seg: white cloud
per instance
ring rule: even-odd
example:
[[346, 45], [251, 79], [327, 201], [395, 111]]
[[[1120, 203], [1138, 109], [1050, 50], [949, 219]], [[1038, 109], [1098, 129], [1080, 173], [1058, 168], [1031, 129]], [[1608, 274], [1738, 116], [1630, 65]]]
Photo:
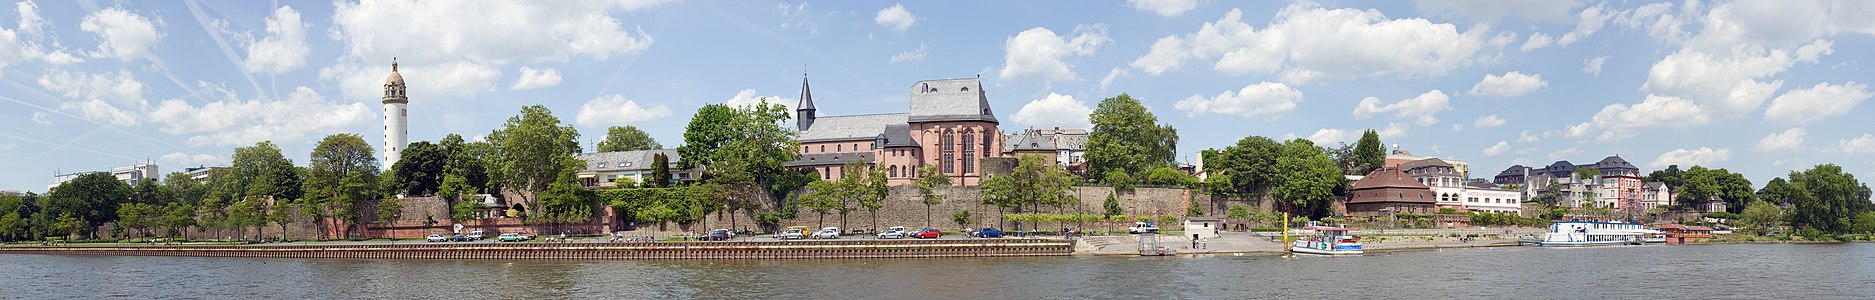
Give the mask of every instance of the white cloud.
[[96, 98], [87, 100], [75, 102], [67, 102], [60, 105], [60, 109], [76, 111], [81, 115], [88, 119], [100, 122], [108, 123], [120, 126], [131, 126], [141, 124], [135, 113], [123, 110]]
[[1539, 141], [1540, 137], [1536, 135], [1530, 134], [1527, 130], [1519, 133], [1518, 141], [1521, 143], [1530, 143]]
[[[501, 74], [494, 64], [464, 61], [422, 64], [400, 63], [399, 72], [406, 80], [408, 95], [412, 102], [460, 100], [485, 92], [493, 92]], [[366, 64], [358, 62], [340, 63], [320, 70], [318, 78], [337, 82], [344, 98], [369, 101], [382, 98], [384, 82], [391, 71], [388, 60], [380, 63]]]
[[1352, 114], [1358, 119], [1363, 119], [1381, 113], [1393, 113], [1395, 119], [1410, 119], [1418, 126], [1429, 126], [1437, 123], [1436, 113], [1450, 109], [1449, 97], [1442, 92], [1435, 89], [1418, 96], [1383, 106], [1378, 98], [1372, 97], [1366, 97], [1358, 103]]
[[357, 3], [338, 2], [331, 17], [333, 25], [327, 34], [343, 43], [340, 63], [321, 69], [319, 78], [337, 82], [346, 98], [362, 100], [380, 98], [390, 58], [397, 57], [402, 64], [400, 72], [406, 77], [413, 102], [464, 98], [495, 89], [501, 66], [517, 62], [565, 62], [581, 57], [604, 60], [616, 55], [628, 55], [642, 52], [654, 43], [654, 39], [636, 26], [629, 26], [612, 15], [647, 8], [669, 1], [631, 1], [552, 3], [546, 2], [495, 2], [472, 5], [439, 1], [386, 0]]
[[1463, 131], [1465, 127], [1463, 123], [1453, 123], [1450, 129], [1454, 132], [1461, 132]]
[[1807, 134], [1807, 129], [1800, 127], [1796, 127], [1785, 131], [1768, 135], [1761, 139], [1753, 149], [1762, 152], [1772, 152], [1800, 150]]
[[1036, 99], [1024, 105], [1018, 112], [1011, 116], [1014, 121], [1033, 127], [1041, 128], [1056, 127], [1092, 129], [1089, 117], [1093, 110], [1085, 103], [1070, 96], [1052, 93], [1041, 99]]
[[1608, 56], [1598, 56], [1585, 61], [1585, 65], [1582, 71], [1586, 74], [1593, 76], [1598, 76], [1607, 60]]
[[1705, 124], [1711, 121], [1702, 107], [1682, 98], [1657, 96], [1650, 95], [1641, 103], [1630, 106], [1626, 104], [1610, 104], [1597, 113], [1590, 121], [1568, 127], [1561, 134], [1566, 137], [1586, 139], [1592, 136], [1599, 142], [1613, 141], [1633, 137], [1639, 129], [1654, 127], [1685, 128], [1692, 126]]
[[1688, 166], [1710, 166], [1728, 161], [1731, 156], [1731, 152], [1730, 148], [1713, 149], [1705, 147], [1701, 147], [1696, 149], [1678, 149], [1666, 152], [1662, 154], [1655, 160], [1647, 165], [1651, 168], [1663, 168], [1671, 165]]
[[771, 104], [783, 104], [787, 109], [791, 114], [796, 108], [798, 99], [778, 96], [759, 96], [754, 89], [743, 89], [723, 103], [733, 107], [743, 107], [758, 104], [765, 100]]
[[1352, 133], [1342, 129], [1322, 128], [1311, 134], [1308, 139], [1314, 142], [1318, 145], [1327, 146], [1337, 143], [1342, 144], [1351, 144], [1360, 138], [1358, 133]]
[[1071, 36], [1059, 36], [1051, 30], [1041, 27], [1031, 28], [1007, 39], [1004, 48], [1006, 53], [1004, 67], [999, 73], [1001, 78], [1008, 80], [1039, 80], [1045, 82], [1060, 80], [1072, 80], [1078, 78], [1065, 60], [1070, 57], [1092, 56], [1099, 47], [1112, 41], [1107, 35], [1107, 30], [1103, 24], [1079, 25]]
[[1210, 113], [1241, 116], [1248, 118], [1258, 118], [1266, 120], [1274, 120], [1295, 109], [1298, 103], [1304, 99], [1302, 92], [1282, 83], [1261, 82], [1247, 86], [1233, 93], [1227, 90], [1211, 98], [1205, 98], [1201, 95], [1195, 94], [1174, 104], [1175, 109], [1187, 112], [1188, 116], [1195, 116], [1201, 113]]
[[1477, 96], [1499, 97], [1499, 98], [1524, 96], [1547, 86], [1548, 82], [1542, 79], [1541, 74], [1525, 74], [1515, 71], [1511, 71], [1501, 75], [1486, 74], [1468, 93]]
[[1864, 134], [1860, 136], [1852, 139], [1842, 139], [1834, 146], [1826, 149], [1827, 152], [1850, 155], [1871, 154], [1875, 154], [1875, 135], [1868, 134]]
[[50, 115], [44, 112], [34, 112], [31, 118], [32, 121], [43, 126], [50, 126], [54, 123]]
[[1852, 81], [1841, 85], [1832, 85], [1825, 82], [1809, 88], [1789, 91], [1773, 99], [1765, 113], [1765, 120], [1787, 125], [1799, 125], [1850, 113], [1857, 105], [1871, 97], [1866, 85]]
[[1419, 0], [1414, 1], [1420, 9], [1434, 14], [1447, 15], [1457, 15], [1481, 22], [1493, 22], [1512, 17], [1545, 22], [1565, 22], [1570, 20], [1572, 10], [1581, 4], [1574, 0]]
[[1482, 154], [1487, 157], [1495, 156], [1509, 152], [1511, 150], [1511, 146], [1505, 141], [1501, 141], [1491, 146], [1483, 149]]
[[143, 58], [150, 55], [150, 48], [154, 47], [164, 34], [157, 31], [157, 23], [161, 23], [160, 19], [154, 21], [118, 7], [111, 7], [86, 15], [80, 24], [80, 29], [85, 32], [93, 33], [99, 37], [99, 49], [89, 53], [93, 57], [112, 57], [127, 61], [132, 59]]
[[1390, 122], [1387, 126], [1377, 131], [1377, 135], [1384, 139], [1391, 139], [1404, 138], [1408, 136], [1408, 132], [1411, 128], [1407, 124], [1394, 122]]
[[120, 70], [112, 74], [94, 74], [69, 72], [61, 69], [50, 71], [41, 75], [37, 82], [41, 86], [52, 92], [57, 93], [64, 97], [81, 100], [96, 99], [108, 100], [112, 104], [139, 109], [148, 104], [143, 95], [144, 85], [132, 76], [128, 70]]
[[300, 86], [282, 100], [253, 99], [249, 100], [232, 99], [232, 93], [224, 87], [202, 84], [200, 89], [215, 91], [230, 98], [197, 106], [178, 99], [165, 100], [148, 114], [151, 120], [162, 125], [160, 131], [172, 134], [193, 134], [188, 140], [190, 146], [246, 146], [258, 141], [269, 140], [285, 144], [310, 143], [314, 137], [328, 133], [355, 131], [362, 125], [381, 120], [377, 110], [362, 103], [346, 101], [328, 101], [311, 88]]
[[282, 6], [265, 20], [267, 36], [257, 41], [251, 41], [246, 49], [248, 56], [242, 67], [250, 72], [269, 73], [283, 73], [303, 66], [310, 53], [310, 48], [305, 39], [307, 25], [301, 22], [301, 15], [289, 6]]
[[587, 127], [602, 128], [610, 126], [650, 121], [668, 116], [671, 112], [669, 108], [660, 104], [641, 105], [635, 101], [627, 99], [621, 95], [615, 94], [593, 99], [582, 106], [576, 117], [576, 125]]
[[1527, 40], [1519, 49], [1525, 52], [1547, 47], [1553, 44], [1554, 39], [1548, 35], [1540, 32], [1538, 32], [1530, 35]]
[[1115, 80], [1122, 76], [1130, 74], [1129, 70], [1122, 67], [1114, 67], [1100, 82], [1100, 90], [1103, 91], [1107, 90]]
[[1794, 52], [1814, 53], [1824, 53], [1833, 52], [1831, 42], [1819, 40], [1796, 51], [1740, 47], [1732, 51], [1717, 55], [1686, 49], [1670, 54], [1653, 65], [1649, 72], [1648, 80], [1642, 86], [1643, 91], [1651, 94], [1673, 96], [1694, 100], [1706, 105], [1718, 117], [1736, 117], [1756, 109], [1782, 85], [1782, 81], [1763, 82], [1758, 79], [1784, 72], [1797, 61], [1815, 61], [1801, 58]]
[[1620, 12], [1611, 10], [1604, 4], [1599, 4], [1595, 6], [1588, 7], [1579, 12], [1577, 16], [1577, 21], [1575, 29], [1557, 38], [1556, 44], [1565, 47], [1593, 35], [1603, 27]]
[[556, 86], [561, 83], [562, 78], [559, 72], [554, 68], [536, 69], [527, 67], [520, 68], [521, 76], [510, 89], [515, 90], [522, 90], [542, 88]]
[[188, 154], [180, 152], [172, 152], [159, 157], [159, 161], [164, 165], [175, 165], [179, 166], [200, 165], [218, 165], [227, 161], [214, 155], [198, 153], [196, 154]]
[[917, 49], [899, 53], [892, 56], [891, 55], [890, 62], [896, 64], [906, 62], [918, 62], [927, 57], [929, 45], [922, 42]]
[[1407, 77], [1442, 74], [1478, 60], [1480, 49], [1486, 46], [1487, 31], [1481, 27], [1460, 33], [1454, 24], [1431, 22], [1425, 19], [1389, 19], [1377, 10], [1326, 9], [1312, 3], [1291, 4], [1277, 13], [1269, 26], [1260, 31], [1242, 21], [1242, 10], [1234, 9], [1215, 22], [1207, 22], [1196, 32], [1182, 36], [1167, 36], [1156, 41], [1149, 52], [1128, 65], [1152, 75], [1159, 75], [1178, 68], [1187, 59], [1216, 60], [1213, 69], [1229, 74], [1276, 73], [1284, 83], [1299, 83], [1341, 80], [1370, 76], [1392, 76]]
[[1548, 157], [1553, 160], [1560, 160], [1565, 158], [1574, 156], [1582, 154], [1582, 150], [1576, 147], [1567, 148], [1555, 151], [1548, 154]]
[[874, 19], [874, 21], [880, 25], [886, 26], [902, 32], [908, 29], [916, 23], [917, 17], [913, 16], [901, 3], [878, 11]]
[[1473, 127], [1478, 128], [1490, 128], [1500, 126], [1506, 124], [1507, 120], [1501, 118], [1494, 114], [1490, 115], [1484, 116], [1478, 119], [1473, 123]]
[[1194, 9], [1199, 4], [1200, 0], [1127, 0], [1128, 5], [1138, 10], [1143, 11], [1152, 12], [1165, 17], [1172, 17]]
[[43, 17], [38, 14], [36, 3], [30, 0], [22, 1], [16, 3], [16, 10], [20, 16], [18, 27], [19, 33], [31, 36], [36, 36], [43, 33], [45, 23]]

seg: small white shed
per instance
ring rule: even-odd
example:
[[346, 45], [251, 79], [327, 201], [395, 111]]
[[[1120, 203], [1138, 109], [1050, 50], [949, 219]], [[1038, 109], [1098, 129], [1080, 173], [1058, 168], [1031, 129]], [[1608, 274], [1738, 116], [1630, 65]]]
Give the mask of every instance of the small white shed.
[[1189, 237], [1206, 238], [1217, 238], [1222, 229], [1224, 223], [1221, 218], [1205, 217], [1191, 217], [1184, 220], [1184, 227], [1185, 235]]

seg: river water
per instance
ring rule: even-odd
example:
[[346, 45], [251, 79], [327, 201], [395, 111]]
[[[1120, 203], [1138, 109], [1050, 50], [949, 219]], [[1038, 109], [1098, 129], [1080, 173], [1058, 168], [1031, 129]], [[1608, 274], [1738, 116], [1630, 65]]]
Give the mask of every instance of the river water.
[[604, 298], [615, 299], [951, 299], [1274, 298], [1431, 299], [1442, 298], [1533, 299], [1657, 298], [1676, 299], [1867, 299], [1875, 296], [1875, 243], [1844, 244], [1651, 246], [1572, 248], [1521, 247], [1377, 253], [1356, 257], [1205, 256], [1189, 257], [1084, 257], [941, 259], [606, 261], [508, 261], [384, 260], [0, 255], [0, 298], [59, 299], [129, 298], [324, 299]]

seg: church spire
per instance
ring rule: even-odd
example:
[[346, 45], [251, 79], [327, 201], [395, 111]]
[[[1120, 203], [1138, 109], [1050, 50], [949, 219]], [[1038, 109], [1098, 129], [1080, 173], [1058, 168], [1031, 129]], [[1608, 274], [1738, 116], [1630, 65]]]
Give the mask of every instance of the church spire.
[[810, 86], [805, 72], [803, 75], [803, 83], [801, 89], [800, 101], [797, 107], [797, 131], [806, 131], [811, 127], [815, 120], [815, 115], [817, 111], [813, 103]]

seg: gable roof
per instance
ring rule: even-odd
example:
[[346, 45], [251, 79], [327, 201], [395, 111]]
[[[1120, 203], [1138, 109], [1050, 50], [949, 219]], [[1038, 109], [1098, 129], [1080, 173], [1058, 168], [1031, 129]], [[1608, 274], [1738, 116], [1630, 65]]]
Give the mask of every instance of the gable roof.
[[979, 78], [925, 80], [914, 83], [909, 90], [910, 94], [909, 122], [963, 121], [978, 121], [997, 122], [982, 89]]
[[588, 153], [579, 154], [575, 156], [586, 163], [583, 171], [617, 171], [640, 170], [651, 170], [655, 154], [661, 153], [667, 156], [667, 164], [674, 168], [680, 157], [675, 149], [656, 149], [652, 150], [645, 150], [610, 152]]
[[823, 153], [803, 154], [796, 160], [784, 163], [784, 167], [817, 166], [824, 166], [829, 165], [838, 166], [853, 162], [870, 163], [875, 161], [874, 153], [870, 152], [845, 152], [843, 153]]
[[906, 123], [907, 113], [889, 113], [887, 114], [877, 114], [818, 117], [809, 129], [797, 132], [797, 140], [804, 142], [850, 140], [868, 140], [873, 139], [886, 132], [886, 128], [891, 125]]
[[887, 125], [880, 137], [883, 138], [882, 147], [916, 147], [921, 145], [910, 135], [909, 124], [901, 123]]
[[1400, 171], [1400, 169], [1390, 167], [1386, 168], [1377, 169], [1364, 176], [1361, 180], [1354, 182], [1352, 189], [1356, 191], [1362, 190], [1384, 188], [1392, 187], [1397, 188], [1430, 189], [1428, 186], [1421, 184], [1413, 178]]

